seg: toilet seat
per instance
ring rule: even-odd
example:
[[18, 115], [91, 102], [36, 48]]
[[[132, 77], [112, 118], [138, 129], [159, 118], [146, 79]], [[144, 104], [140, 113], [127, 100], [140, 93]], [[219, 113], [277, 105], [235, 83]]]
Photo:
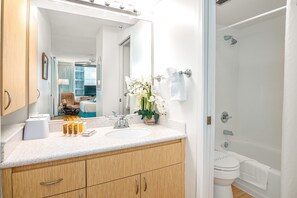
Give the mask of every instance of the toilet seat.
[[232, 198], [233, 196], [231, 185], [234, 181], [234, 180], [240, 176], [240, 164], [238, 160], [224, 152], [216, 151], [215, 150], [214, 165], [214, 198], [223, 198], [221, 197], [228, 198]]
[[214, 169], [220, 171], [231, 171], [238, 170], [240, 166], [240, 164], [238, 160], [231, 156], [230, 156], [227, 154], [219, 151], [215, 151], [214, 164]]

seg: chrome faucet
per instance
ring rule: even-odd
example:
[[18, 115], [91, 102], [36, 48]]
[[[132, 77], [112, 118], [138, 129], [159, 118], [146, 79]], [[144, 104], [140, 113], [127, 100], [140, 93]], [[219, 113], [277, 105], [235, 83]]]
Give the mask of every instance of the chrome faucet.
[[129, 127], [128, 118], [124, 115], [117, 115], [113, 110], [113, 113], [115, 117], [119, 117], [119, 119], [115, 122], [114, 127], [116, 129], [123, 128], [127, 128]]

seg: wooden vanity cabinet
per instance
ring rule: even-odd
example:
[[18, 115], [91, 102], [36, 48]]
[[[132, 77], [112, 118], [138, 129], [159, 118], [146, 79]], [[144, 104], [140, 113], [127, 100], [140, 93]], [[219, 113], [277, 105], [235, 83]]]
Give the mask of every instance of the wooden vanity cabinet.
[[88, 198], [141, 198], [183, 198], [183, 169], [181, 164], [178, 164], [145, 173], [130, 177], [113, 181], [99, 185], [92, 186], [87, 188], [87, 192]]
[[80, 189], [82, 190], [77, 190], [72, 192], [64, 193], [59, 195], [48, 197], [49, 198], [86, 198], [86, 190], [84, 189]]
[[1, 41], [2, 45], [1, 50], [1, 70], [0, 75], [1, 97], [1, 115], [3, 116], [15, 111], [25, 106], [26, 105], [27, 77], [27, 22], [28, 4], [28, 0], [1, 0]]
[[137, 176], [133, 176], [117, 180], [103, 184], [90, 187], [87, 188], [87, 192], [88, 198], [100, 198], [98, 197], [107, 198], [140, 198], [141, 191], [140, 180], [140, 175], [135, 175]]
[[141, 198], [179, 198], [183, 197], [183, 169], [182, 164], [178, 164], [171, 166], [167, 167], [156, 170], [141, 174]]
[[184, 139], [137, 147], [80, 157], [38, 164], [24, 166], [6, 169], [3, 169], [3, 186], [4, 198], [41, 198], [45, 197], [58, 198], [86, 198], [184, 198], [185, 180], [184, 172], [185, 166], [185, 150]]

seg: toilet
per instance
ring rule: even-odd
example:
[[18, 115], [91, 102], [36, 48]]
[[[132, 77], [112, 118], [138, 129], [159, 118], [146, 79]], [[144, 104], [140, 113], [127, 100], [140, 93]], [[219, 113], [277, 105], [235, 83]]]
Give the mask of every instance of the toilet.
[[239, 177], [240, 173], [240, 164], [238, 160], [224, 152], [220, 151], [215, 151], [214, 162], [214, 198], [233, 198], [233, 195], [231, 185], [234, 181], [235, 179]]

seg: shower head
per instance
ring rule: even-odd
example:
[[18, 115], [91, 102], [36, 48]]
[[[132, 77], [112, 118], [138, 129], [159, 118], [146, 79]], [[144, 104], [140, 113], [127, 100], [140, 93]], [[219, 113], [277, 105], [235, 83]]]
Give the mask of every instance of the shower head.
[[221, 5], [230, 0], [216, 0], [216, 3], [219, 5]]
[[231, 45], [235, 45], [238, 41], [235, 39], [234, 39], [232, 35], [225, 35], [224, 38], [225, 41], [231, 40]]
[[232, 38], [231, 43], [231, 45], [235, 45], [238, 41], [236, 39]]

